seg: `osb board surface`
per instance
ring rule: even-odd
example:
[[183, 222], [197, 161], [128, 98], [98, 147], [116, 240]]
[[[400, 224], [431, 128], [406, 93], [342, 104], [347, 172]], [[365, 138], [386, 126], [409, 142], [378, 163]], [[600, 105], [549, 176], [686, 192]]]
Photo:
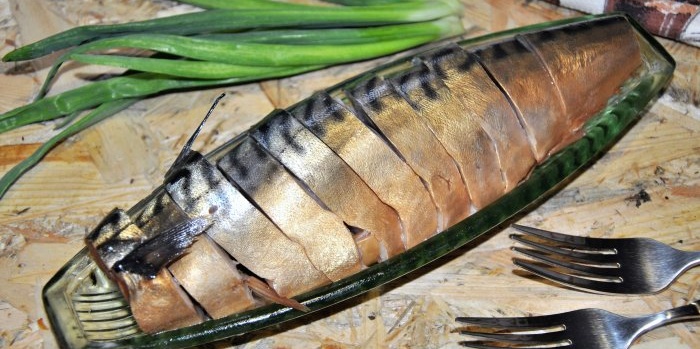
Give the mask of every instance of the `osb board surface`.
[[[0, 347], [56, 347], [40, 303], [41, 286], [73, 255], [82, 248], [82, 237], [114, 206], [129, 207], [153, 189], [215, 97], [222, 92], [228, 93], [195, 145], [205, 152], [250, 126], [274, 108], [284, 107], [314, 92], [385, 60], [332, 68], [292, 78], [241, 86], [169, 95], [144, 101], [60, 145], [39, 165], [18, 182], [0, 202]], [[218, 345], [246, 348], [454, 348], [463, 337], [452, 332], [455, 316], [511, 316], [550, 313], [595, 306], [630, 316], [654, 312], [699, 298], [700, 267], [685, 274], [669, 289], [655, 296], [601, 296], [565, 289], [515, 269], [511, 263], [513, 242], [507, 237], [514, 230], [504, 227], [417, 272], [354, 299], [280, 327]], [[635, 126], [603, 158], [542, 205], [517, 219], [518, 223], [597, 237], [649, 236], [684, 250], [700, 250], [700, 50], [682, 44], [661, 40], [679, 64], [671, 86]], [[96, 2], [73, 0], [0, 0], [0, 55], [16, 47], [79, 24], [114, 22], [166, 15], [192, 9], [169, 1], [123, 0]], [[578, 14], [535, 1], [465, 1], [465, 22], [470, 36]], [[0, 113], [28, 102], [40, 87], [49, 59], [25, 64], [3, 64], [0, 79]], [[54, 122], [26, 127], [0, 135], [0, 173], [8, 171], [54, 133]], [[700, 326], [697, 322], [672, 325], [645, 335], [633, 348], [700, 348]], [[54, 92], [80, 85], [82, 79], [102, 70], [72, 64], [55, 85]], [[636, 201], [642, 191], [648, 193], [650, 201]]]

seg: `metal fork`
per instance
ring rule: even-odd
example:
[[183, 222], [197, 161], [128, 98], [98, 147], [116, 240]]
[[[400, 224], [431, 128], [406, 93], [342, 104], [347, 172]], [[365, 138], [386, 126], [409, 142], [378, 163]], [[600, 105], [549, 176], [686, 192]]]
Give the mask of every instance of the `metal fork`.
[[563, 285], [592, 292], [610, 294], [648, 294], [660, 292], [667, 287], [685, 271], [700, 264], [700, 252], [682, 251], [648, 238], [632, 238], [608, 239], [572, 236], [520, 225], [512, 226], [527, 235], [513, 234], [511, 238], [532, 248], [513, 247], [513, 250], [533, 258], [540, 263], [514, 258], [513, 262], [519, 267]]
[[488, 339], [459, 342], [463, 346], [482, 349], [505, 348], [552, 348], [585, 349], [626, 349], [641, 335], [655, 328], [674, 322], [700, 319], [700, 299], [690, 304], [646, 316], [636, 317], [626, 317], [599, 309], [585, 309], [545, 316], [500, 318], [458, 317], [456, 321], [471, 325], [460, 328], [460, 333]]

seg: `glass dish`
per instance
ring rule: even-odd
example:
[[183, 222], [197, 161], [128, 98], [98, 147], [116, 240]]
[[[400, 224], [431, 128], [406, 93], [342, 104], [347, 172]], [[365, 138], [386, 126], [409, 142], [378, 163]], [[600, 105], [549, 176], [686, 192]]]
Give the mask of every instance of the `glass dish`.
[[[456, 249], [497, 226], [519, 212], [533, 206], [545, 199], [573, 174], [587, 166], [611, 146], [644, 111], [671, 79], [675, 64], [671, 57], [658, 42], [629, 18], [636, 30], [639, 43], [642, 49], [642, 66], [609, 101], [607, 107], [587, 122], [584, 127], [585, 136], [564, 148], [535, 169], [528, 178], [506, 195], [461, 222], [400, 255], [372, 266], [352, 276], [295, 298], [314, 311], [327, 307], [400, 277]], [[52, 328], [60, 346], [67, 348], [167, 347], [172, 348], [189, 347], [246, 333], [302, 316], [307, 313], [277, 305], [270, 305], [227, 317], [180, 329], [151, 334], [141, 333], [130, 314], [128, 304], [115, 284], [104, 275], [83, 249], [58, 271], [44, 288], [43, 299]], [[460, 46], [470, 48], [501, 40], [516, 35], [619, 14], [596, 16], [587, 16], [525, 27], [458, 42]], [[406, 65], [411, 56], [369, 72], [391, 71]], [[141, 209], [138, 203], [129, 213]]]

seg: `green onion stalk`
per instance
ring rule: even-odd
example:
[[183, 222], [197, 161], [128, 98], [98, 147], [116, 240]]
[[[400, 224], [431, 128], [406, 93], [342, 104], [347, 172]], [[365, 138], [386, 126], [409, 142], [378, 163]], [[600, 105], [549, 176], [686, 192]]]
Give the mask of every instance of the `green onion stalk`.
[[[39, 148], [36, 152], [6, 173], [0, 180], [0, 199], [19, 177], [31, 168], [56, 144], [147, 97], [187, 89], [231, 85], [294, 75], [338, 64], [370, 59], [398, 52], [433, 41], [461, 34], [463, 30], [459, 16], [461, 9], [458, 0], [328, 0], [328, 5], [295, 4], [266, 0], [187, 0], [183, 2], [202, 7], [204, 11], [131, 23], [77, 27], [14, 50], [3, 57], [3, 61], [18, 61], [35, 59], [60, 50], [65, 51], [53, 64], [34, 102], [0, 114], [0, 133], [33, 123], [69, 116], [69, 125]], [[46, 96], [63, 63], [70, 61], [129, 69], [122, 75], [91, 83], [56, 95]], [[151, 53], [145, 56], [119, 55], [120, 49], [139, 49]], [[73, 117], [91, 109], [81, 117]], [[105, 54], [116, 50], [118, 54]]]

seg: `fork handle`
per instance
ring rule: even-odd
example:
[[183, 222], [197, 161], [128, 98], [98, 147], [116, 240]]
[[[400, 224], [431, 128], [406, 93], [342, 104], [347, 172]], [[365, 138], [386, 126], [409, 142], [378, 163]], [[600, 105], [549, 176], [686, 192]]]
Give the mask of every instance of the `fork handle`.
[[700, 266], [700, 251], [683, 251], [686, 252], [687, 262], [687, 270], [696, 266]]
[[700, 298], [688, 304], [683, 306], [682, 306], [666, 310], [649, 316], [645, 325], [641, 330], [642, 333], [673, 322], [692, 320], [700, 320]]

